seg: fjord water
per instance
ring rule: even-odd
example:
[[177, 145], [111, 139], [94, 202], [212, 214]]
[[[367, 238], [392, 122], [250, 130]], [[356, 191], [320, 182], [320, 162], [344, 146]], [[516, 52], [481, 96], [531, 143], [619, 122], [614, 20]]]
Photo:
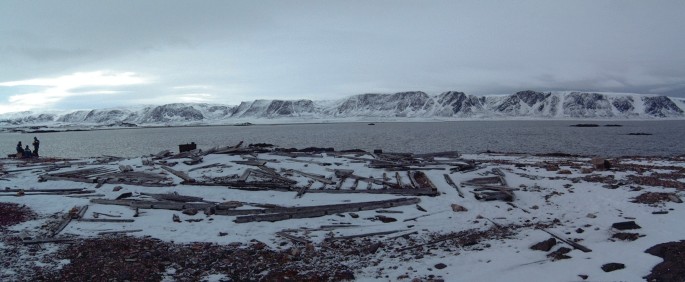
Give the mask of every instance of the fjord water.
[[[369, 125], [365, 123], [340, 123], [228, 126], [171, 127], [106, 130], [27, 134], [0, 133], [0, 143], [8, 155], [14, 152], [17, 141], [30, 145], [34, 135], [41, 140], [40, 156], [69, 157], [73, 158], [109, 155], [127, 157], [134, 157], [158, 153], [163, 150], [178, 152], [178, 145], [193, 142], [201, 149], [238, 144], [241, 140], [246, 145], [253, 143], [269, 143], [288, 148], [323, 147], [332, 147], [337, 150], [352, 149], [374, 150], [381, 149], [387, 152], [409, 152], [420, 153], [444, 151], [458, 151], [462, 153], [477, 153], [486, 151], [528, 153], [562, 153], [605, 157], [628, 156], [672, 156], [685, 154], [685, 121], [663, 121], [469, 121], [447, 122], [386, 122]], [[580, 123], [599, 123], [600, 127], [571, 127]], [[627, 135], [630, 133], [648, 133], [653, 135]], [[606, 124], [618, 124], [622, 127], [607, 127]]]

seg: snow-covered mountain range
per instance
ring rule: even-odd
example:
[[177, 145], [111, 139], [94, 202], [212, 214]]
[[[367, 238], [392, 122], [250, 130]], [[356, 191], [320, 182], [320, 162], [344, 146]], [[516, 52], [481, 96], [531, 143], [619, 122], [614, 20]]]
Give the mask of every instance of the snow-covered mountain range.
[[0, 127], [46, 125], [51, 126], [72, 125], [115, 126], [208, 124], [228, 124], [248, 122], [267, 123], [284, 122], [376, 120], [381, 121], [426, 120], [505, 119], [685, 119], [685, 99], [653, 95], [612, 93], [573, 92], [538, 92], [529, 90], [507, 95], [476, 96], [454, 91], [431, 95], [419, 91], [390, 94], [363, 94], [333, 101], [291, 100], [256, 100], [235, 106], [212, 104], [171, 104], [129, 108], [82, 110], [63, 113], [24, 112], [0, 115]]

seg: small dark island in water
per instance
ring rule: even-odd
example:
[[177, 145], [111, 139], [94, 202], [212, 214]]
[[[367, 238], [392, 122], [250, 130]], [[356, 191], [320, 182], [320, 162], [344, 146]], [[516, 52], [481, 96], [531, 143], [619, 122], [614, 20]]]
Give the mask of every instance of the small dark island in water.
[[654, 134], [648, 133], [636, 132], [638, 133], [628, 133], [627, 135], [641, 136], [645, 136], [652, 135]]

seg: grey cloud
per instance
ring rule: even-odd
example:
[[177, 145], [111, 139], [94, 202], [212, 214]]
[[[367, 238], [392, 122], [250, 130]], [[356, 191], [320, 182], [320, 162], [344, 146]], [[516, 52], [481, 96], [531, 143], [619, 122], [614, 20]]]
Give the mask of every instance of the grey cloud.
[[580, 90], [669, 93], [678, 96], [685, 96], [680, 90], [685, 80], [685, 38], [684, 1], [661, 1], [654, 3], [639, 1], [339, 1], [134, 1], [4, 1], [0, 6], [0, 55], [6, 63], [0, 64], [0, 81], [62, 75], [74, 72], [100, 70], [130, 71], [154, 78], [148, 85], [128, 88], [138, 95], [154, 96], [183, 94], [172, 87], [183, 85], [208, 85], [217, 102], [237, 103], [241, 100], [264, 98], [296, 98], [329, 99], [360, 93], [417, 90], [432, 92], [456, 90], [477, 94], [508, 93], [524, 89], [555, 90]]

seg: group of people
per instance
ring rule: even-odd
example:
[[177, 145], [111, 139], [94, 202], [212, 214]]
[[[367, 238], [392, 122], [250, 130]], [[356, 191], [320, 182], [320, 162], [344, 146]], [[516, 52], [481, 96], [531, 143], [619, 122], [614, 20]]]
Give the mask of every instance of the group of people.
[[38, 137], [34, 137], [34, 140], [32, 144], [34, 148], [33, 152], [30, 150], [29, 145], [26, 145], [24, 149], [21, 141], [19, 141], [16, 148], [17, 152], [17, 157], [24, 158], [38, 157], [39, 156], [38, 151], [39, 151], [40, 141], [36, 138]]

